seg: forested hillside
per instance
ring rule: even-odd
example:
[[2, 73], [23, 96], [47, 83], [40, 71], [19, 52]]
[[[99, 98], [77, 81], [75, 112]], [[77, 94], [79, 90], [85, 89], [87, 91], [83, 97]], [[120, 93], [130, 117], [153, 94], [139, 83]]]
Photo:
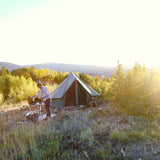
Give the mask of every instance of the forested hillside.
[[11, 71], [15, 70], [19, 68], [25, 68], [34, 66], [37, 70], [40, 69], [50, 69], [51, 71], [53, 70], [59, 72], [76, 72], [89, 74], [93, 76], [98, 75], [100, 76], [103, 75], [107, 77], [111, 77], [111, 73], [115, 70], [114, 69], [113, 67], [105, 67], [93, 65], [84, 65], [72, 64], [56, 63], [44, 63], [40, 64], [24, 65], [18, 65], [6, 62], [0, 62], [0, 70], [3, 66], [4, 67], [11, 72]]
[[[97, 75], [93, 77], [93, 76], [83, 73], [76, 73], [81, 79], [94, 89], [101, 95], [98, 99], [109, 101], [113, 103], [116, 103], [118, 107], [122, 108], [129, 113], [136, 114], [142, 114], [150, 116], [156, 116], [157, 110], [159, 108], [160, 100], [160, 72], [153, 69], [148, 71], [144, 66], [136, 63], [134, 67], [127, 71], [124, 70], [122, 65], [118, 64], [113, 73], [111, 78], [101, 77]], [[0, 102], [2, 103], [9, 102], [7, 103], [19, 102], [23, 100], [26, 100], [28, 96], [36, 94], [38, 90], [36, 83], [39, 80], [45, 83], [49, 88], [51, 93], [69, 74], [69, 72], [60, 72], [52, 71], [49, 69], [37, 69], [33, 67], [28, 67], [15, 70], [10, 72], [3, 67], [0, 71]]]

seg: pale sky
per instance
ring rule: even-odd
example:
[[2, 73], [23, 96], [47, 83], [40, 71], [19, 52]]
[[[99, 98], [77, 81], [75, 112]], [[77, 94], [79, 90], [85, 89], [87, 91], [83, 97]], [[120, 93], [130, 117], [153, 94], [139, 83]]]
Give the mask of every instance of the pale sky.
[[147, 67], [160, 67], [160, 0], [44, 0], [0, 0], [0, 61], [5, 61], [20, 65], [53, 62], [60, 63], [79, 64], [111, 66], [116, 67], [118, 59], [123, 66], [133, 66], [136, 62]]

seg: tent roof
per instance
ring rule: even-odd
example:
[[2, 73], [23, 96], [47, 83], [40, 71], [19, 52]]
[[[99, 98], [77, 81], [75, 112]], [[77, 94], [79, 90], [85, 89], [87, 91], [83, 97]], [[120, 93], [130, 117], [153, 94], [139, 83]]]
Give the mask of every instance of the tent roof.
[[62, 98], [63, 96], [67, 91], [73, 83], [73, 82], [77, 80], [85, 89], [91, 96], [97, 96], [100, 94], [98, 93], [90, 87], [78, 77], [72, 72], [57, 88], [51, 93], [51, 98], [53, 99]]

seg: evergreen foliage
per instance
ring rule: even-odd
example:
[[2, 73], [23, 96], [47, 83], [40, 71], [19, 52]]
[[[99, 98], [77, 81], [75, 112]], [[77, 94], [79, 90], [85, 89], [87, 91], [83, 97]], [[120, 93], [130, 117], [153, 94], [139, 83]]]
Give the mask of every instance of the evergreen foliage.
[[147, 69], [136, 63], [134, 67], [126, 72], [123, 69], [122, 65], [118, 65], [118, 66], [114, 73], [112, 77], [112, 82], [110, 91], [112, 96], [111, 97], [111, 101], [117, 103], [119, 107], [123, 108], [124, 109], [130, 114], [141, 115], [151, 116], [155, 116], [159, 107], [160, 98], [159, 94], [160, 88], [160, 72], [152, 70], [151, 71], [147, 71]]
[[[91, 87], [99, 93], [102, 100], [107, 100], [115, 104], [119, 107], [124, 109], [127, 113], [137, 115], [145, 115], [153, 117], [155, 116], [160, 105], [160, 72], [153, 69], [149, 70], [137, 63], [129, 70], [125, 71], [122, 65], [118, 63], [118, 65], [115, 69], [114, 73], [112, 74], [112, 78], [108, 78], [103, 76], [99, 77], [98, 75], [94, 77], [90, 75], [83, 73], [76, 73], [76, 75]], [[7, 71], [4, 67], [0, 70], [0, 102], [4, 101], [13, 102], [19, 102], [27, 99], [29, 95], [34, 95], [39, 91], [35, 83], [40, 80], [46, 83], [51, 93], [69, 74], [68, 72], [60, 72], [52, 71], [49, 69], [36, 69], [33, 65], [30, 69], [29, 67], [15, 70], [11, 72]]]

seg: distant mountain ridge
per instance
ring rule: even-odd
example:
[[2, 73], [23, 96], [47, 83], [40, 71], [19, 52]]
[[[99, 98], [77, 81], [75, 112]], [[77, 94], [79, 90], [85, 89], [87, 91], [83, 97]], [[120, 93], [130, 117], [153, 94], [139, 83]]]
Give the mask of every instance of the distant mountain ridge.
[[21, 67], [20, 65], [12, 64], [14, 63], [4, 62], [0, 62], [0, 70], [3, 66], [4, 67], [8, 70], [10, 71], [15, 70]]
[[98, 75], [102, 76], [103, 75], [107, 77], [111, 77], [111, 75], [114, 71], [114, 68], [109, 67], [105, 67], [90, 65], [80, 65], [72, 64], [56, 63], [46, 63], [40, 64], [26, 65], [22, 65], [22, 66], [11, 63], [5, 62], [0, 62], [0, 70], [3, 66], [10, 71], [15, 70], [19, 68], [29, 67], [33, 66], [37, 69], [41, 69], [42, 68], [46, 69], [49, 68], [50, 70], [66, 72], [74, 72], [85, 73], [91, 75]]

